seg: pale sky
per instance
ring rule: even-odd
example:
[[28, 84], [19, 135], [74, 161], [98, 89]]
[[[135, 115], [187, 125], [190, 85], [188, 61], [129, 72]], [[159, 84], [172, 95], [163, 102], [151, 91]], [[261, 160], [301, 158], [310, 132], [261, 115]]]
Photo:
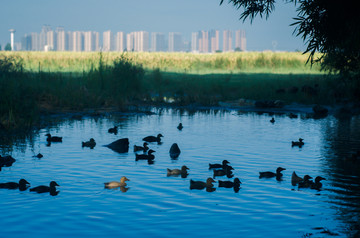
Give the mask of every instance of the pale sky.
[[43, 25], [50, 25], [54, 30], [58, 26], [63, 26], [66, 31], [97, 31], [101, 33], [107, 30], [115, 32], [120, 31], [127, 33], [134, 31], [162, 32], [166, 34], [170, 32], [179, 32], [183, 34], [183, 39], [190, 40], [191, 32], [202, 30], [236, 30], [241, 29], [246, 31], [247, 51], [277, 50], [292, 51], [305, 49], [302, 39], [293, 35], [294, 27], [290, 25], [296, 15], [294, 4], [281, 1], [277, 4], [275, 10], [268, 20], [257, 18], [251, 25], [249, 20], [245, 21], [239, 20], [240, 12], [225, 0], [223, 5], [219, 5], [220, 0], [60, 0], [9, 0], [0, 2], [0, 43], [3, 49], [6, 43], [10, 42], [10, 34], [8, 30], [12, 28], [16, 30], [15, 37], [15, 42], [19, 42], [24, 34], [34, 32], [40, 32]]

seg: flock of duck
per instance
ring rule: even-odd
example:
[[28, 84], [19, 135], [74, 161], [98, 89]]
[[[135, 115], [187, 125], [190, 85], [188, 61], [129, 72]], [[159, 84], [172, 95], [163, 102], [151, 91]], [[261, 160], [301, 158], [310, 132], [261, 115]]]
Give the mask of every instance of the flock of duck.
[[[226, 176], [229, 180], [234, 177], [233, 171], [234, 169], [228, 160], [223, 160], [222, 163], [216, 164], [209, 164], [209, 170], [212, 170], [213, 177], [209, 177], [204, 181], [195, 181], [190, 178], [190, 190], [194, 189], [201, 190], [206, 189], [207, 192], [212, 192], [216, 190], [213, 183], [215, 182], [216, 177], [222, 177]], [[149, 148], [149, 143], [156, 143], [161, 144], [162, 133], [155, 136], [148, 136], [142, 139], [144, 142], [142, 146], [134, 145], [135, 161], [146, 160], [149, 164], [153, 164], [155, 159], [154, 150]], [[298, 176], [294, 171], [291, 177], [291, 182], [292, 186], [298, 186], [298, 188], [307, 188], [321, 190], [322, 186], [321, 181], [326, 179], [318, 175], [313, 182], [311, 175], [306, 175], [303, 177]], [[20, 179], [19, 182], [10, 182], [0, 183], [0, 188], [11, 189], [18, 189], [21, 191], [25, 191], [30, 187], [30, 183], [24, 179]], [[54, 196], [60, 192], [55, 189], [59, 184], [52, 180], [49, 185], [50, 186], [42, 185], [36, 187], [30, 188], [30, 192], [43, 193], [49, 193]], [[121, 153], [128, 152], [129, 146], [128, 138], [123, 138], [104, 146], [106, 146], [113, 150]], [[112, 181], [103, 183], [105, 188], [110, 189], [120, 188], [121, 191], [126, 192], [128, 189], [126, 181], [130, 181], [127, 177], [123, 176], [119, 181]], [[227, 180], [218, 180], [218, 187], [231, 188], [236, 192], [238, 192], [242, 183], [239, 178], [234, 178], [233, 181]], [[266, 178], [276, 178], [277, 181], [282, 181], [283, 176], [282, 171], [287, 170], [284, 168], [278, 167], [275, 172], [269, 171], [259, 172], [259, 179]], [[167, 168], [167, 176], [180, 176], [183, 178], [187, 178], [189, 169], [185, 164], [179, 169], [171, 169]], [[0, 172], [2, 167], [9, 167], [16, 161], [12, 156], [8, 155], [3, 157], [0, 154]], [[177, 159], [181, 152], [179, 146], [174, 142], [169, 151], [170, 157], [173, 159]], [[45, 134], [48, 147], [53, 142], [62, 142], [62, 137]], [[92, 138], [88, 141], [82, 142], [82, 147], [88, 147], [92, 150], [96, 145], [96, 141]], [[292, 141], [292, 147], [297, 146], [301, 148], [304, 144], [303, 139], [300, 137], [298, 141]], [[118, 134], [118, 129], [116, 125], [115, 127], [108, 129], [108, 133]], [[178, 124], [178, 130], [182, 130], [183, 128], [182, 122]], [[41, 158], [43, 155], [39, 153], [33, 157]], [[270, 123], [274, 123], [273, 118]]]

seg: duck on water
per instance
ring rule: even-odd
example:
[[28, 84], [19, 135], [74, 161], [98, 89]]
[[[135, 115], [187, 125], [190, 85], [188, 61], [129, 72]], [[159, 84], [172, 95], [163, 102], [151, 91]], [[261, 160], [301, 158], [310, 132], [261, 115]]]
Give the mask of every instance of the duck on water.
[[20, 183], [14, 182], [12, 182], [0, 183], [0, 188], [9, 189], [19, 189], [21, 191], [25, 191], [28, 187], [30, 183], [24, 179], [20, 179], [19, 182]]
[[162, 134], [158, 134], [155, 138], [155, 136], [148, 136], [143, 138], [142, 140], [148, 142], [155, 142], [160, 143], [161, 141], [161, 137], [163, 137], [163, 136]]
[[280, 180], [283, 175], [281, 172], [287, 169], [280, 167], [279, 167], [276, 169], [276, 173], [269, 171], [263, 172], [259, 172], [259, 178], [271, 178], [276, 177], [277, 180]]

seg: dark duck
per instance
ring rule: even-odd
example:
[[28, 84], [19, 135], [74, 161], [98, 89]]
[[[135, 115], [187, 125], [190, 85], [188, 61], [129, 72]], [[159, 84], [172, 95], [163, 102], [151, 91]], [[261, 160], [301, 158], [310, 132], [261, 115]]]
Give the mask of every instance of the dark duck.
[[109, 128], [108, 131], [108, 133], [111, 133], [117, 135], [118, 131], [118, 127], [116, 126], [112, 127], [114, 128]]
[[0, 154], [0, 167], [8, 167], [12, 166], [12, 164], [16, 161], [12, 156], [8, 155], [7, 155], [3, 157]]
[[82, 142], [82, 147], [90, 147], [88, 148], [93, 149], [96, 145], [96, 143], [94, 139], [92, 138], [91, 137], [89, 141]]
[[309, 187], [312, 189], [320, 190], [322, 188], [322, 184], [321, 182], [322, 180], [326, 180], [326, 179], [320, 176], [318, 176], [315, 178], [315, 182]]
[[136, 154], [136, 159], [135, 159], [136, 161], [141, 160], [146, 160], [151, 161], [155, 159], [155, 156], [151, 153], [155, 152], [154, 150], [150, 149], [148, 152], [148, 154]]
[[240, 187], [241, 182], [239, 178], [235, 178], [233, 182], [231, 181], [225, 181], [219, 180], [218, 182], [218, 186], [220, 187], [231, 188], [236, 187]]
[[234, 169], [233, 168], [232, 166], [227, 166], [225, 169], [213, 170], [213, 176], [214, 178], [218, 176], [225, 176], [225, 174], [228, 178], [232, 178], [233, 176], [232, 171], [230, 171]]
[[259, 172], [259, 178], [271, 178], [276, 177], [277, 180], [280, 180], [283, 175], [281, 172], [287, 169], [280, 167], [279, 167], [276, 169], [276, 173], [269, 171], [263, 172]]
[[273, 116], [272, 119], [270, 121], [271, 123], [275, 123], [275, 120]]
[[222, 164], [210, 164], [209, 162], [209, 169], [223, 169], [227, 167], [229, 163], [229, 161], [225, 160], [224, 161], [223, 159]]
[[180, 168], [182, 169], [171, 169], [167, 168], [167, 174], [168, 178], [170, 176], [176, 176], [181, 175], [182, 178], [186, 178], [188, 174], [187, 170], [188, 170], [190, 169], [186, 166], [184, 165]]
[[30, 192], [43, 193], [48, 193], [49, 191], [50, 195], [54, 195], [53, 196], [58, 194], [58, 191], [56, 191], [56, 186], [61, 186], [59, 185], [54, 181], [51, 181], [49, 185], [49, 186], [42, 185], [32, 188], [30, 188]]
[[201, 190], [205, 188], [213, 188], [214, 185], [211, 183], [216, 182], [211, 178], [209, 178], [205, 181], [207, 182], [199, 181], [195, 181], [191, 179], [190, 182], [190, 189], [194, 189]]
[[145, 152], [149, 149], [148, 144], [149, 143], [145, 142], [144, 141], [143, 146], [140, 146], [134, 145], [134, 152], [142, 151]]
[[51, 136], [51, 134], [49, 133], [44, 136], [47, 136], [47, 142], [51, 143], [52, 142], [62, 142], [62, 137], [55, 136]]
[[28, 187], [28, 186], [30, 183], [24, 179], [20, 179], [19, 182], [20, 183], [14, 182], [12, 182], [0, 183], [0, 188], [11, 189], [19, 189], [21, 191], [25, 191]]
[[303, 179], [298, 184], [298, 188], [310, 188], [313, 183], [315, 183], [311, 180], [312, 178], [312, 177], [308, 175], [305, 175]]
[[301, 139], [300, 137], [298, 141], [292, 141], [292, 147], [297, 146], [301, 148], [304, 144], [302, 137]]
[[161, 137], [163, 137], [163, 136], [162, 134], [158, 134], [155, 138], [155, 136], [148, 136], [144, 138], [143, 137], [143, 141], [150, 142], [155, 142], [160, 143], [161, 141]]
[[183, 127], [182, 123], [178, 123], [180, 124], [177, 126], [177, 129], [181, 131], [183, 128]]

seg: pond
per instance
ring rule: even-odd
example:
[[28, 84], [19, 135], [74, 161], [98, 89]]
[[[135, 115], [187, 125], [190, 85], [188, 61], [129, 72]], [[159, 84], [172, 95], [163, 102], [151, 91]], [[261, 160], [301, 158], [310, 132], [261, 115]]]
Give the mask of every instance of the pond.
[[[11, 154], [17, 161], [10, 167], [3, 167], [0, 173], [0, 183], [26, 179], [33, 187], [55, 181], [60, 185], [56, 196], [25, 191], [0, 189], [0, 203], [1, 237], [185, 237], [326, 237], [336, 235], [340, 237], [351, 237], [359, 235], [360, 162], [345, 160], [360, 148], [360, 118], [353, 116], [339, 119], [331, 116], [321, 119], [312, 119], [298, 113], [298, 118], [290, 118], [285, 114], [270, 115], [266, 113], [240, 112], [233, 110], [216, 110], [194, 111], [167, 109], [152, 109], [152, 113], [111, 114], [101, 117], [87, 117], [65, 120], [19, 139], [1, 141], [1, 155]], [[208, 163], [221, 163], [225, 158], [233, 168], [233, 178], [216, 177], [213, 191], [190, 189], [190, 180], [203, 181], [214, 175]], [[144, 136], [163, 134], [162, 144], [150, 143], [149, 147], [155, 151], [154, 164], [135, 160], [134, 145], [142, 145]], [[300, 176], [307, 174], [313, 177], [320, 176], [324, 177], [322, 190], [291, 186], [291, 176], [294, 170]], [[121, 138], [129, 138], [130, 148], [128, 153], [118, 153], [103, 146]], [[123, 176], [129, 178], [126, 189], [104, 189], [104, 182], [118, 180]], [[278, 181], [274, 178], [259, 178], [259, 171], [274, 171], [280, 166], [284, 168], [282, 180]], [[218, 187], [218, 180], [232, 180], [236, 177], [242, 181], [240, 190]], [[189, 168], [187, 177], [167, 177], [167, 169], [179, 168], [184, 165]], [[174, 142], [179, 145], [182, 154], [176, 159], [170, 159], [169, 149]], [[46, 133], [63, 137], [63, 142], [47, 145]], [[96, 146], [92, 149], [81, 146], [81, 142], [95, 138]], [[304, 138], [305, 145], [300, 148], [291, 146], [291, 142], [300, 138]], [[109, 134], [107, 130], [115, 125], [119, 126], [117, 134]], [[180, 121], [184, 125], [181, 131], [176, 128]], [[40, 159], [33, 156], [39, 153], [44, 156]], [[270, 123], [271, 116], [275, 118], [275, 123]]]

